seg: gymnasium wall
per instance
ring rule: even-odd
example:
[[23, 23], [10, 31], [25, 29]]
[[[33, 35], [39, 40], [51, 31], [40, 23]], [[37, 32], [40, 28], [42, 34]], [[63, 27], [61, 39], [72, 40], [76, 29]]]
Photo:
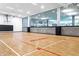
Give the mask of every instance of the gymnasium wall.
[[22, 19], [22, 30], [23, 32], [27, 32], [28, 22], [28, 17], [26, 17]]
[[31, 27], [30, 30], [30, 32], [40, 33], [51, 34], [56, 34], [55, 31], [55, 27], [43, 27], [37, 28]]
[[79, 27], [75, 26], [71, 27], [73, 26], [69, 27], [62, 27], [61, 31], [62, 35], [75, 36], [79, 36]]
[[[6, 18], [6, 16], [5, 15], [0, 15], [0, 25], [13, 25], [13, 31], [22, 31], [22, 18], [19, 18], [19, 17], [8, 16], [8, 18]], [[9, 19], [7, 20], [7, 19]]]

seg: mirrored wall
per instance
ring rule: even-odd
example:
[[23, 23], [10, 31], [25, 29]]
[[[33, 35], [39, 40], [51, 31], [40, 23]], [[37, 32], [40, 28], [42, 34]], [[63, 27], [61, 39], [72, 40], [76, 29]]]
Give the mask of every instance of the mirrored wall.
[[44, 27], [42, 26], [46, 27], [51, 26], [56, 26], [57, 12], [56, 14], [57, 10], [56, 9], [52, 9], [54, 10], [51, 10], [44, 12], [36, 14], [31, 16], [31, 26], [34, 27]]
[[26, 17], [22, 19], [22, 31], [27, 31], [28, 23], [28, 17]]
[[77, 16], [75, 16], [75, 26], [79, 26], [79, 15]]
[[61, 16], [61, 21], [60, 22], [61, 26], [79, 26], [79, 4], [77, 3], [73, 3], [71, 4], [67, 5], [69, 6], [61, 7], [61, 14], [60, 12]]
[[72, 26], [72, 15], [68, 15], [63, 11], [67, 9], [61, 8], [60, 7], [61, 12], [60, 13], [60, 26]]
[[[60, 22], [59, 20], [60, 25], [58, 26], [79, 26], [79, 4], [77, 3], [70, 3], [72, 4], [68, 4], [68, 6], [59, 7], [60, 9]], [[57, 26], [57, 19], [58, 21], [57, 16], [57, 9], [58, 8], [54, 9], [43, 12], [33, 15], [30, 16], [31, 22], [30, 23], [31, 27], [48, 27]], [[23, 28], [24, 26], [27, 27], [27, 18], [26, 17], [23, 21], [24, 23], [23, 24]]]

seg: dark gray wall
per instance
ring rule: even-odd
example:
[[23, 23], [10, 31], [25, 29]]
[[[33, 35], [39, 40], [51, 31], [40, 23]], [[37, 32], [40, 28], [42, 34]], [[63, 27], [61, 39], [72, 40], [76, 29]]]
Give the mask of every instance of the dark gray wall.
[[62, 27], [61, 31], [62, 33], [62, 35], [66, 35], [75, 36], [79, 36], [79, 27]]
[[53, 28], [30, 28], [31, 33], [32, 32], [41, 33], [52, 34], [56, 34], [55, 31], [55, 27], [51, 27]]

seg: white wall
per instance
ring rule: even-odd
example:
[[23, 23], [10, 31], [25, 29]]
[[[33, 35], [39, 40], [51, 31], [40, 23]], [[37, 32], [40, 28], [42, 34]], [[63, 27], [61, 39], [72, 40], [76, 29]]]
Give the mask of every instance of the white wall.
[[5, 23], [6, 17], [4, 15], [0, 15], [0, 24], [7, 24]]
[[8, 20], [10, 21], [6, 22], [6, 16], [4, 15], [0, 15], [0, 25], [13, 25], [13, 31], [22, 31], [22, 18], [10, 16], [9, 15]]
[[22, 31], [22, 20], [23, 19], [19, 18], [16, 17], [12, 19], [13, 27], [13, 31]]

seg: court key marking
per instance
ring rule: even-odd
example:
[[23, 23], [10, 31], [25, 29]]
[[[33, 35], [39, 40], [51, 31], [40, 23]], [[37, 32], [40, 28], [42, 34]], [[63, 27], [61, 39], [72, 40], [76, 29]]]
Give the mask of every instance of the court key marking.
[[50, 51], [43, 48], [37, 48], [37, 50], [43, 50], [52, 54], [54, 54], [58, 56], [62, 56], [60, 54], [53, 52]]
[[46, 37], [42, 38], [33, 40], [30, 40], [31, 42], [36, 41], [43, 40], [47, 38], [48, 37]]
[[[66, 40], [62, 40], [57, 42], [55, 42], [53, 44], [51, 43], [49, 45], [43, 47], [44, 49], [43, 50], [46, 50], [47, 52], [50, 52], [50, 51], [48, 51], [45, 48], [52, 45], [54, 45], [62, 42]], [[29, 53], [25, 54], [23, 56], [25, 56], [25, 55], [30, 55], [32, 52], [29, 52]], [[37, 47], [37, 50], [34, 50], [33, 52], [36, 52], [36, 51], [39, 50], [39, 47]], [[61, 56], [59, 54], [56, 55]], [[41, 49], [42, 50], [42, 49]]]

